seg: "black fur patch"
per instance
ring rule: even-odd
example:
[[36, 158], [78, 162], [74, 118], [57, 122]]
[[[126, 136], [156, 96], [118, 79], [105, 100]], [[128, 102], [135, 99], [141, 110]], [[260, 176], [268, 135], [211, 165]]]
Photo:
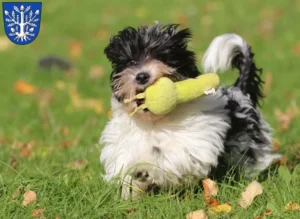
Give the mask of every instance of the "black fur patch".
[[159, 147], [153, 146], [152, 150], [153, 154], [155, 154], [159, 155], [161, 153], [161, 149]]
[[244, 55], [240, 53], [233, 59], [232, 63], [233, 67], [237, 68], [240, 72], [239, 78], [237, 80], [234, 85], [235, 86], [240, 88], [245, 95], [249, 94], [255, 108], [259, 103], [259, 99], [263, 98], [262, 86], [264, 82], [261, 78], [262, 69], [258, 69], [255, 64], [253, 59], [254, 55], [255, 54], [251, 52], [251, 47], [248, 47], [248, 51], [246, 55]]

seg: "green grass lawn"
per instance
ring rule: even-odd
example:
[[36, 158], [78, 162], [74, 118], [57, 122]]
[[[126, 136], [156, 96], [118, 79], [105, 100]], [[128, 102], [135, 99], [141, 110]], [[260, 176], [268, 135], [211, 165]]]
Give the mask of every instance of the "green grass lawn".
[[[109, 118], [110, 100], [109, 76], [111, 71], [110, 65], [103, 53], [110, 36], [126, 26], [136, 26], [142, 24], [152, 24], [155, 20], [165, 23], [180, 23], [191, 28], [194, 34], [190, 47], [196, 52], [200, 69], [201, 57], [211, 40], [217, 35], [228, 32], [235, 32], [246, 38], [256, 54], [257, 65], [264, 68], [264, 77], [267, 81], [267, 97], [264, 101], [262, 109], [264, 116], [274, 129], [274, 136], [280, 143], [279, 151], [288, 158], [287, 166], [292, 174], [283, 168], [280, 174], [271, 170], [268, 176], [262, 183], [264, 191], [246, 211], [238, 206], [239, 195], [250, 180], [232, 181], [230, 175], [227, 181], [219, 184], [220, 190], [217, 199], [223, 203], [229, 202], [232, 207], [232, 213], [217, 216], [214, 218], [240, 218], [251, 219], [262, 214], [267, 209], [271, 209], [273, 213], [266, 218], [300, 218], [300, 212], [286, 212], [283, 207], [290, 201], [300, 202], [300, 167], [293, 169], [300, 160], [300, 119], [295, 115], [286, 131], [281, 131], [274, 110], [278, 109], [283, 112], [293, 104], [299, 104], [300, 98], [299, 76], [300, 72], [300, 30], [299, 26], [300, 0], [285, 1], [277, 0], [218, 1], [204, 0], [130, 0], [126, 1], [114, 0], [107, 1], [101, 0], [80, 1], [76, 0], [52, 0], [43, 2], [41, 30], [37, 39], [28, 46], [17, 46], [9, 43], [7, 48], [3, 48], [5, 41], [5, 33], [0, 28], [0, 204], [0, 218], [32, 218], [34, 209], [44, 209], [45, 218], [170, 218], [184, 218], [189, 211], [206, 208], [201, 190], [195, 194], [191, 188], [182, 195], [174, 197], [172, 191], [162, 193], [157, 196], [146, 196], [137, 201], [124, 201], [120, 199], [118, 187], [105, 184], [99, 175], [104, 171], [99, 162], [101, 146], [97, 144], [101, 132]], [[56, 55], [71, 61], [78, 70], [67, 73], [59, 70], [47, 71], [39, 68], [37, 64], [39, 59], [48, 55]], [[18, 94], [14, 89], [17, 80], [23, 80], [39, 89], [37, 95]], [[93, 103], [100, 105], [97, 113], [92, 109], [75, 107], [72, 103], [71, 96], [79, 94], [79, 100], [94, 99]], [[23, 194], [27, 189], [37, 193], [37, 200], [33, 205], [22, 207]], [[104, 73], [103, 77], [91, 78], [89, 73], [92, 66], [99, 66], [99, 73]], [[232, 83], [237, 74], [222, 74], [222, 81], [227, 84]], [[24, 186], [19, 196], [14, 199], [12, 197], [20, 184]]]

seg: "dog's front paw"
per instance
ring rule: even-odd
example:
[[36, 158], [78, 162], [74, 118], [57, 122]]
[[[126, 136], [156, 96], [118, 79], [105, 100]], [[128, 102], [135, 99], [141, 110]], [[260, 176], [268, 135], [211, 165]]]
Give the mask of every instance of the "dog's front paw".
[[135, 200], [145, 193], [148, 186], [148, 184], [146, 180], [145, 181], [145, 176], [143, 175], [139, 178], [129, 175], [126, 175], [124, 179], [122, 185], [122, 191], [121, 196], [126, 200], [130, 199]]
[[145, 182], [150, 180], [150, 176], [148, 171], [143, 169], [137, 169], [139, 170], [135, 171], [134, 176], [133, 176], [135, 180], [142, 182]]

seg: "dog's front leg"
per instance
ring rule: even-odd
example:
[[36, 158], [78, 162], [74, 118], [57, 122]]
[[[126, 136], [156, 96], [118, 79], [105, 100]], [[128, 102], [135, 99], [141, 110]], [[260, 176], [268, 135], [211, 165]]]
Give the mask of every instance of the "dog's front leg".
[[125, 175], [124, 179], [122, 183], [122, 197], [125, 199], [136, 199], [140, 197], [141, 195], [145, 193], [153, 190], [159, 188], [155, 178], [157, 174], [157, 169], [154, 164], [152, 164], [138, 163], [132, 167], [130, 173]]

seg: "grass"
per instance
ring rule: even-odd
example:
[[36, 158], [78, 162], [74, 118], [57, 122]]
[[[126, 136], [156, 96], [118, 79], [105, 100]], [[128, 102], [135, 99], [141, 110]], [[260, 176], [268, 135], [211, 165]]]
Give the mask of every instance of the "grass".
[[[110, 35], [127, 26], [136, 26], [142, 24], [150, 24], [156, 20], [166, 23], [180, 23], [193, 29], [194, 37], [190, 46], [197, 54], [200, 68], [201, 56], [214, 36], [227, 32], [235, 32], [243, 36], [253, 48], [258, 66], [264, 67], [264, 72], [272, 72], [271, 88], [264, 102], [262, 111], [267, 120], [274, 129], [274, 137], [281, 142], [279, 151], [288, 157], [288, 168], [293, 169], [299, 161], [296, 155], [300, 151], [299, 118], [294, 118], [287, 132], [278, 132], [279, 125], [274, 114], [275, 107], [283, 111], [300, 97], [299, 78], [299, 41], [300, 29], [295, 25], [299, 17], [300, 5], [298, 0], [284, 1], [277, 0], [217, 1], [167, 0], [163, 1], [155, 0], [150, 1], [142, 0], [119, 1], [89, 0], [89, 5], [86, 1], [72, 0], [43, 1], [41, 30], [37, 39], [29, 45], [25, 46], [12, 45], [10, 49], [0, 52], [0, 101], [1, 105], [0, 116], [0, 218], [31, 218], [33, 210], [45, 208], [44, 217], [49, 218], [182, 218], [190, 211], [205, 208], [201, 190], [195, 194], [191, 188], [182, 196], [171, 197], [172, 191], [162, 193], [157, 196], [145, 196], [141, 200], [132, 202], [120, 200], [117, 185], [106, 185], [99, 176], [103, 170], [99, 163], [99, 157], [101, 146], [97, 145], [101, 131], [108, 120], [110, 93], [108, 80], [111, 68], [103, 53]], [[267, 209], [272, 209], [272, 214], [267, 218], [299, 218], [299, 212], [284, 212], [284, 206], [290, 201], [300, 202], [299, 165], [297, 170], [270, 171], [268, 177], [263, 181], [264, 193], [246, 210], [239, 208], [237, 202], [243, 189], [250, 181], [243, 179], [233, 182], [230, 175], [227, 181], [221, 182], [218, 200], [223, 203], [228, 202], [233, 206], [232, 212], [215, 218], [253, 218], [260, 215]], [[72, 60], [78, 71], [70, 74], [58, 70], [46, 71], [37, 67], [37, 62], [41, 57], [54, 54], [71, 60], [70, 46], [74, 41], [83, 43], [79, 58]], [[92, 110], [69, 107], [71, 101], [67, 90], [56, 89], [59, 82], [61, 86], [75, 86], [82, 98], [95, 98], [102, 101], [103, 113], [97, 114]], [[43, 90], [41, 97], [17, 94], [14, 90], [14, 85], [17, 80], [23, 80]], [[26, 188], [35, 191], [37, 195], [36, 203], [26, 207], [22, 206], [23, 192]], [[105, 73], [103, 78], [95, 80], [88, 76], [90, 66], [101, 65]], [[88, 160], [86, 168], [74, 170], [73, 161]], [[221, 75], [224, 83], [232, 83], [236, 74]], [[42, 108], [39, 102], [46, 98], [48, 93], [55, 98]], [[20, 184], [24, 185], [21, 195], [13, 201], [12, 196]], [[0, 29], [0, 36], [4, 36], [3, 29]]]

